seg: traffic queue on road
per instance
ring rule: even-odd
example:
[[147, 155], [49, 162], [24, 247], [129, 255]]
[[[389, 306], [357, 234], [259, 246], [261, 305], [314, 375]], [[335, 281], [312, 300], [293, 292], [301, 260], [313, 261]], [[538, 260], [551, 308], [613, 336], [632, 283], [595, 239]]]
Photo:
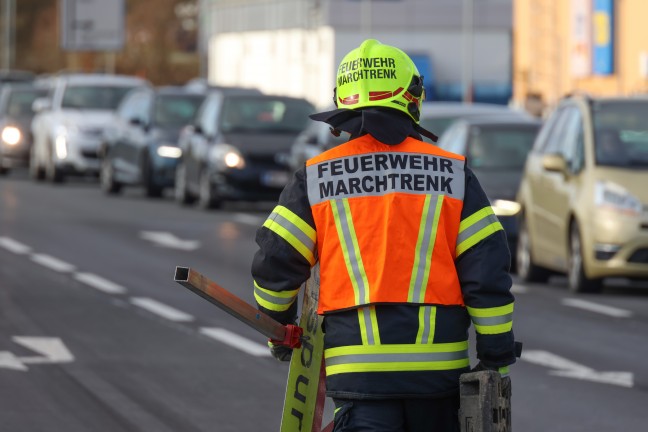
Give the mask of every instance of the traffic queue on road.
[[[59, 184], [72, 175], [98, 178], [98, 187], [107, 195], [119, 195], [125, 187], [140, 186], [147, 197], [162, 197], [168, 189], [178, 205], [196, 204], [203, 209], [216, 209], [228, 201], [275, 201], [293, 173], [310, 158], [346, 141], [347, 137], [333, 135], [327, 125], [310, 120], [308, 116], [318, 110], [307, 99], [267, 94], [252, 88], [212, 86], [196, 80], [181, 86], [157, 87], [138, 77], [96, 74], [59, 74], [45, 77], [31, 76], [0, 86], [0, 175], [8, 175], [13, 168], [26, 167], [32, 180]], [[648, 184], [648, 127], [643, 120], [648, 114], [648, 99], [566, 97], [544, 122], [506, 106], [452, 102], [423, 102], [420, 124], [440, 136], [437, 146], [466, 156], [470, 166], [477, 172], [496, 214], [504, 224], [512, 256], [511, 268], [526, 282], [543, 281], [553, 274], [566, 273], [572, 292], [600, 292], [605, 277], [648, 279], [648, 196], [644, 185]]]

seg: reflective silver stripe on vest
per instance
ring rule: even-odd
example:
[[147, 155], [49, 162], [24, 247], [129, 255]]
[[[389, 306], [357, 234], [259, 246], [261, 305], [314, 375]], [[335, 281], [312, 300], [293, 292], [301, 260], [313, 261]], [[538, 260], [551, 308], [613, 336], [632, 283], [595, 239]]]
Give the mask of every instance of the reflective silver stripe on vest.
[[363, 276], [363, 270], [359, 267], [362, 265], [361, 260], [360, 251], [356, 250], [353, 236], [349, 223], [354, 223], [351, 219], [351, 215], [346, 212], [345, 202], [342, 200], [336, 200], [332, 210], [337, 213], [342, 236], [344, 240], [343, 247], [346, 251], [348, 258], [347, 266], [350, 271], [349, 277], [353, 279], [357, 287], [358, 295], [357, 305], [365, 304], [369, 302], [368, 295], [368, 288], [365, 284], [365, 279]]
[[471, 316], [471, 321], [475, 324], [483, 326], [488, 326], [504, 324], [511, 322], [513, 318], [513, 313], [492, 317], [479, 317]]
[[306, 167], [308, 195], [311, 206], [328, 200], [366, 196], [379, 196], [395, 192], [415, 194], [442, 194], [449, 197], [463, 200], [465, 188], [464, 161], [430, 154], [398, 152], [380, 152], [374, 153], [348, 156], [324, 161]]
[[457, 238], [457, 243], [458, 245], [482, 229], [494, 223], [499, 222], [497, 216], [493, 214], [489, 214], [489, 215], [478, 221], [464, 230], [465, 231], [460, 232]]
[[365, 307], [361, 309], [360, 313], [362, 313], [364, 318], [364, 330], [366, 334], [366, 345], [375, 345], [376, 341], [372, 325], [374, 316], [372, 316], [372, 312], [371, 307]]
[[342, 355], [326, 358], [326, 367], [345, 364], [368, 363], [397, 363], [420, 362], [433, 362], [459, 360], [464, 359], [468, 357], [468, 350], [460, 350], [462, 351], [448, 352], [418, 353], [371, 354], [349, 355]]
[[415, 279], [410, 281], [409, 296], [409, 302], [422, 303], [425, 296], [422, 292], [424, 286], [426, 286], [429, 278], [429, 271], [431, 264], [431, 259], [437, 232], [437, 206], [443, 203], [443, 196], [428, 196], [426, 202], [423, 214], [424, 218], [421, 222], [423, 225], [423, 232], [418, 234], [423, 237], [418, 239], [417, 250], [418, 256], [415, 260], [415, 266], [412, 271]]
[[432, 312], [435, 307], [433, 306], [422, 306], [423, 312], [423, 318], [422, 323], [423, 329], [421, 337], [419, 343], [423, 344], [427, 344], [432, 343], [433, 334], [431, 334], [431, 329], [432, 323], [431, 318]]

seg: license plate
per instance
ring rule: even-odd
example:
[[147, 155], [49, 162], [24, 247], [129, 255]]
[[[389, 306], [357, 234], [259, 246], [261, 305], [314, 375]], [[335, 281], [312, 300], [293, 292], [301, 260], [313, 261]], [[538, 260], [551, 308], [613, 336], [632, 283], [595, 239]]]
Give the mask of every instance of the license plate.
[[273, 187], [283, 187], [288, 183], [289, 179], [289, 173], [282, 171], [271, 171], [264, 173], [261, 177], [261, 183], [266, 186]]

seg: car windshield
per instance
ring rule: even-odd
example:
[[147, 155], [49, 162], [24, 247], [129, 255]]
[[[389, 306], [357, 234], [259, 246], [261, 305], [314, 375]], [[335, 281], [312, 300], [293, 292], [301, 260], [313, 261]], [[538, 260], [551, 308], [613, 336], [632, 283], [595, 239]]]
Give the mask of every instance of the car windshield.
[[32, 105], [34, 100], [40, 97], [44, 97], [47, 93], [45, 89], [26, 89], [24, 90], [13, 90], [10, 94], [7, 105], [6, 112], [8, 116], [15, 117], [33, 116]]
[[593, 112], [596, 164], [606, 166], [615, 166], [648, 168], [648, 124], [646, 120], [648, 116], [648, 101], [632, 102], [604, 102], [596, 104], [592, 107]]
[[477, 169], [522, 169], [525, 163], [527, 155], [531, 149], [539, 127], [535, 125], [519, 126], [476, 127], [472, 128], [467, 155], [470, 166]]
[[95, 110], [114, 110], [118, 105], [124, 96], [135, 87], [129, 86], [81, 86], [73, 85], [66, 88], [63, 96], [61, 108], [69, 108]]
[[220, 128], [224, 133], [233, 132], [259, 132], [296, 133], [300, 132], [306, 127], [309, 120], [308, 116], [313, 110], [313, 106], [305, 100], [293, 99], [276, 99], [265, 97], [230, 97], [225, 100], [220, 121]]
[[446, 129], [459, 117], [455, 116], [447, 117], [436, 117], [420, 118], [420, 125], [425, 129], [433, 133], [438, 136], [441, 136]]
[[157, 99], [155, 104], [153, 116], [153, 123], [162, 127], [181, 127], [192, 122], [197, 110], [204, 98], [203, 96], [197, 95], [160, 95]]

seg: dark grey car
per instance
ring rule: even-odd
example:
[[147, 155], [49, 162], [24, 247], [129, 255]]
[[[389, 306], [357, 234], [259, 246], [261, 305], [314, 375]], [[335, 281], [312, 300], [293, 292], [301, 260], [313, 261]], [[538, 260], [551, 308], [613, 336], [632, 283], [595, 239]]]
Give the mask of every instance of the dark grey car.
[[[453, 123], [439, 139], [438, 145], [443, 149], [466, 156], [468, 165], [475, 173], [506, 233], [512, 255], [515, 253], [518, 233], [517, 216], [521, 206], [514, 200], [521, 181], [525, 162], [541, 124], [539, 120], [517, 116], [499, 115], [497, 116], [484, 116], [461, 120]], [[512, 268], [516, 262], [513, 255]]]
[[202, 208], [217, 208], [225, 201], [232, 200], [254, 201], [276, 200], [289, 179], [288, 153], [295, 138], [306, 126], [309, 120], [308, 115], [314, 111], [314, 106], [304, 99], [281, 96], [266, 95], [254, 90], [227, 89], [211, 89], [203, 103], [193, 125], [185, 129], [181, 135], [179, 144], [183, 154], [176, 172], [176, 200], [184, 205], [197, 200]]
[[172, 188], [174, 184], [176, 166], [182, 152], [177, 145], [181, 129], [192, 122], [198, 109], [204, 98], [202, 93], [188, 90], [182, 87], [164, 87], [156, 89], [144, 87], [134, 90], [124, 97], [116, 112], [116, 123], [106, 134], [105, 143], [101, 151], [102, 158], [101, 169], [101, 186], [105, 193], [118, 194], [124, 186], [144, 186], [147, 196], [158, 197], [162, 195], [165, 188]]
[[30, 129], [31, 122], [35, 114], [32, 108], [32, 104], [37, 98], [42, 97], [47, 93], [47, 89], [30, 83], [3, 84], [0, 94], [0, 175], [7, 174], [12, 167], [28, 165], [32, 142], [32, 137]]

